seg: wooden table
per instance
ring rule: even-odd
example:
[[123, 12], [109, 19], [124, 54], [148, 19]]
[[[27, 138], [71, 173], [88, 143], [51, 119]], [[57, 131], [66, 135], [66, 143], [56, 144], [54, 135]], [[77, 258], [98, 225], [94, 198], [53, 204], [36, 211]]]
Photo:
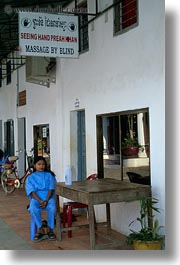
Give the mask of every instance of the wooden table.
[[[134, 201], [149, 197], [151, 196], [151, 187], [139, 184], [131, 183], [126, 181], [116, 180], [114, 179], [106, 178], [104, 179], [100, 179], [89, 181], [90, 180], [78, 181], [72, 182], [72, 185], [66, 186], [64, 182], [57, 182], [55, 191], [58, 198], [57, 203], [58, 203], [57, 208], [57, 239], [61, 241], [61, 234], [64, 228], [60, 226], [61, 222], [60, 218], [59, 197], [60, 196], [67, 198], [71, 200], [87, 204], [89, 212], [89, 219], [90, 241], [90, 245], [91, 249], [102, 249], [104, 245], [96, 244], [95, 235], [94, 210], [94, 205], [106, 204], [107, 229], [109, 232], [111, 228], [110, 209], [110, 204], [120, 202]], [[105, 247], [115, 247], [119, 245], [118, 242], [114, 242]]]

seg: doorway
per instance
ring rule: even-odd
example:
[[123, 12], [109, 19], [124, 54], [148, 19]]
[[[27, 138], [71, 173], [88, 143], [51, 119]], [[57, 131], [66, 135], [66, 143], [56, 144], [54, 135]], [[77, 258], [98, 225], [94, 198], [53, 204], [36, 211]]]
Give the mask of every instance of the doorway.
[[4, 150], [3, 149], [3, 144], [2, 131], [2, 120], [0, 120], [0, 149]]
[[86, 179], [86, 140], [85, 119], [85, 113], [84, 109], [79, 111], [72, 111], [70, 114], [70, 146], [71, 164], [73, 172], [73, 176], [74, 174], [76, 176], [76, 180], [82, 180]]
[[37, 125], [33, 126], [33, 130], [34, 144], [34, 156], [43, 156], [46, 160], [49, 169], [50, 167], [50, 139], [49, 124], [44, 124], [42, 125]]
[[10, 156], [15, 155], [14, 144], [14, 122], [13, 120], [9, 120], [5, 122], [4, 123], [4, 151], [5, 155], [9, 155]]
[[86, 139], [85, 122], [85, 111], [78, 111], [78, 131], [78, 180], [81, 180], [86, 179]]
[[21, 177], [24, 173], [26, 169], [26, 158], [25, 154], [26, 146], [26, 120], [23, 116], [23, 118], [18, 118], [18, 148], [19, 152], [18, 154], [19, 158], [18, 163], [18, 168], [19, 174]]

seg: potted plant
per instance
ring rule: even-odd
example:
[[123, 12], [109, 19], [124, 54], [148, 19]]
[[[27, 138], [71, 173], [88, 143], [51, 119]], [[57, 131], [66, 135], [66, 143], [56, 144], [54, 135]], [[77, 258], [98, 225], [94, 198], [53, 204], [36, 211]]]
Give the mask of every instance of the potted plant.
[[157, 219], [153, 220], [154, 216], [149, 214], [150, 212], [154, 211], [160, 213], [159, 209], [155, 206], [158, 202], [158, 200], [154, 198], [146, 198], [148, 199], [144, 199], [140, 200], [140, 216], [135, 219], [135, 220], [131, 222], [129, 226], [131, 226], [135, 221], [139, 222], [141, 227], [139, 231], [137, 232], [130, 229], [131, 233], [128, 235], [127, 240], [128, 244], [132, 244], [135, 250], [161, 250], [162, 246], [163, 236], [159, 234], [159, 230], [163, 227], [161, 225], [160, 227]]
[[122, 143], [122, 152], [124, 156], [137, 156], [137, 153], [138, 155], [140, 145], [139, 144], [137, 138], [132, 138], [128, 135], [127, 134], [127, 139], [126, 137]]
[[126, 138], [123, 139], [122, 144], [122, 151], [123, 155], [129, 157], [129, 156], [133, 156], [136, 157], [139, 151], [139, 146], [138, 140], [135, 136], [134, 127], [134, 119], [133, 114], [129, 114], [128, 116], [127, 114], [128, 127], [128, 131], [126, 135]]

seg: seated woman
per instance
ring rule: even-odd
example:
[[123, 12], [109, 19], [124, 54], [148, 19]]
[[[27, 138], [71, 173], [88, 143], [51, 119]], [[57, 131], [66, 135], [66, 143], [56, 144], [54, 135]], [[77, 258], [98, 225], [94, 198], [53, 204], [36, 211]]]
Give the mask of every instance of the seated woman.
[[[53, 231], [54, 229], [54, 221], [56, 213], [56, 206], [54, 192], [56, 180], [54, 173], [47, 170], [47, 164], [45, 158], [39, 155], [34, 161], [34, 172], [27, 177], [26, 186], [26, 192], [30, 199], [30, 204], [28, 209], [30, 213], [33, 217], [38, 228], [37, 233], [34, 238], [34, 242], [38, 242], [47, 238], [47, 236], [49, 240], [56, 240], [56, 237]], [[41, 215], [43, 209], [47, 211], [47, 234], [45, 235], [42, 222]]]

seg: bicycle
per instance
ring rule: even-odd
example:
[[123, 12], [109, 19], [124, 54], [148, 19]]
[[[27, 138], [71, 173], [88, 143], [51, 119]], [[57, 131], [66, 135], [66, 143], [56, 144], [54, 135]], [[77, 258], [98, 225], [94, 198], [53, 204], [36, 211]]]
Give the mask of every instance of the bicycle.
[[[31, 152], [31, 156], [28, 156], [27, 152], [25, 149], [25, 154], [27, 161], [28, 167], [23, 175], [20, 178], [18, 170], [15, 163], [20, 158], [17, 156], [9, 156], [5, 159], [5, 163], [0, 166], [3, 170], [3, 171], [1, 174], [1, 183], [3, 190], [7, 193], [11, 193], [16, 189], [20, 188], [21, 186], [25, 187], [25, 183], [27, 178], [33, 171], [33, 161], [34, 157], [33, 148], [29, 151]], [[22, 150], [18, 151], [21, 152], [22, 152]]]

